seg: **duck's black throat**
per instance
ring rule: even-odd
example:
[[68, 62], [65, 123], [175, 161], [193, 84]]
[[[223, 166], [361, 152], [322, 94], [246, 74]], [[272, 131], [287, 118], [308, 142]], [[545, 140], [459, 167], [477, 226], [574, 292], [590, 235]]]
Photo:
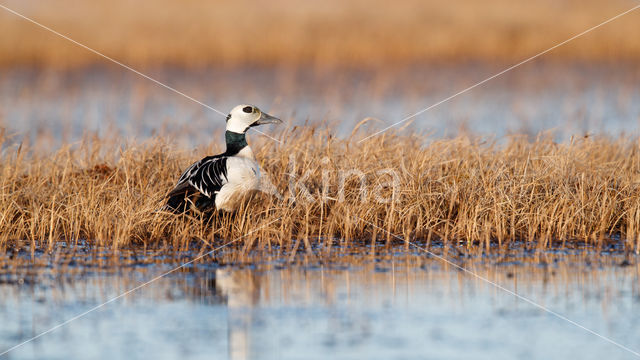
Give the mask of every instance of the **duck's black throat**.
[[229, 131], [225, 131], [226, 148], [227, 147], [225, 154], [230, 155], [234, 155], [236, 154], [245, 147], [248, 146], [245, 135], [244, 133], [237, 133]]

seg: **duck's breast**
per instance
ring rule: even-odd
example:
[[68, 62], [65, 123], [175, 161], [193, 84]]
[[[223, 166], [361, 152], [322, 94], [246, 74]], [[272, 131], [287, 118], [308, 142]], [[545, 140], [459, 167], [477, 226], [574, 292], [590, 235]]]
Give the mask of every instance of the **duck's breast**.
[[243, 157], [231, 157], [227, 159], [227, 178], [228, 182], [222, 187], [216, 196], [215, 204], [217, 209], [221, 210], [232, 211], [236, 206], [239, 200], [250, 192], [259, 190], [260, 184], [260, 172], [259, 167], [256, 161]]

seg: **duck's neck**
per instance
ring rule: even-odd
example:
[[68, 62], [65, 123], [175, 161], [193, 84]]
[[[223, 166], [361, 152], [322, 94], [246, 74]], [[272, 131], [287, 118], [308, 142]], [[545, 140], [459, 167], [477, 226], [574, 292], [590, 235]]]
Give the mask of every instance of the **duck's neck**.
[[225, 154], [232, 156], [241, 156], [253, 159], [254, 156], [246, 140], [246, 137], [244, 133], [238, 133], [226, 130], [225, 134], [226, 146], [226, 150]]

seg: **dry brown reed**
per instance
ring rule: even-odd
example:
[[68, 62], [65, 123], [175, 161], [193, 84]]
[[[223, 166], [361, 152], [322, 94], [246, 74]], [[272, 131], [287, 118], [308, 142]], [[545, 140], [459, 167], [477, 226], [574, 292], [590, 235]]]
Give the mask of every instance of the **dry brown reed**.
[[[68, 145], [49, 155], [31, 152], [28, 147], [5, 146], [0, 164], [0, 250], [22, 247], [51, 249], [61, 243], [74, 244], [78, 242], [115, 249], [126, 247], [206, 250], [235, 239], [242, 248], [281, 249], [300, 251], [342, 245], [366, 246], [375, 242], [395, 242], [386, 231], [427, 246], [464, 244], [468, 250], [487, 252], [519, 245], [536, 249], [592, 245], [598, 249], [614, 245], [619, 249], [638, 250], [640, 235], [640, 157], [638, 139], [588, 137], [561, 144], [544, 135], [534, 140], [515, 136], [502, 143], [467, 136], [436, 140], [423, 136], [389, 132], [358, 144], [359, 133], [347, 139], [335, 137], [327, 126], [289, 127], [277, 135], [282, 144], [252, 134], [249, 139], [265, 175], [277, 191], [256, 197], [233, 215], [219, 214], [208, 220], [197, 216], [178, 216], [154, 212], [181, 172], [191, 162], [207, 154], [222, 152], [220, 145], [211, 145], [194, 153], [175, 150], [163, 139], [124, 145], [115, 140], [87, 136], [81, 143]], [[385, 231], [367, 224], [374, 223]]]
[[[254, 135], [250, 140], [265, 174], [278, 191], [259, 196], [232, 215], [219, 214], [210, 219], [194, 216], [178, 216], [154, 212], [183, 169], [191, 162], [206, 154], [222, 152], [220, 146], [211, 146], [195, 154], [177, 151], [161, 139], [123, 145], [117, 141], [88, 136], [80, 143], [66, 146], [51, 155], [31, 153], [27, 147], [5, 147], [0, 165], [0, 246], [3, 251], [17, 246], [50, 249], [62, 242], [73, 244], [86, 240], [87, 244], [116, 249], [127, 246], [150, 248], [191, 249], [194, 244], [203, 251], [244, 235], [238, 242], [245, 248], [310, 249], [317, 245], [327, 248], [336, 245], [366, 245], [373, 241], [394, 241], [387, 231], [410, 241], [464, 245], [479, 252], [507, 248], [516, 244], [539, 249], [590, 244], [600, 248], [614, 243], [628, 250], [637, 250], [640, 237], [640, 159], [638, 139], [582, 138], [561, 145], [546, 137], [529, 140], [524, 137], [513, 137], [503, 144], [465, 136], [452, 139], [430, 140], [425, 136], [388, 133], [363, 142], [335, 137], [327, 127], [291, 127], [278, 134], [282, 144]], [[386, 230], [379, 230], [368, 221]]]
[[[420, 62], [427, 60], [515, 60], [533, 55], [632, 7], [636, 4], [625, 0], [603, 1], [594, 0], [490, 1], [459, 0], [454, 3], [433, 0], [371, 1], [366, 0], [307, 2], [280, 0], [261, 2], [248, 0], [202, 1], [132, 1], [122, 0], [81, 2], [66, 0], [35, 6], [24, 1], [10, 0], [3, 4], [107, 55], [134, 66], [157, 65], [181, 65], [185, 66], [260, 64], [373, 65]], [[65, 67], [89, 64], [105, 60], [0, 8], [0, 65], [40, 64]], [[640, 56], [640, 44], [632, 34], [637, 34], [639, 13], [631, 13], [546, 56], [588, 60], [637, 60]]]

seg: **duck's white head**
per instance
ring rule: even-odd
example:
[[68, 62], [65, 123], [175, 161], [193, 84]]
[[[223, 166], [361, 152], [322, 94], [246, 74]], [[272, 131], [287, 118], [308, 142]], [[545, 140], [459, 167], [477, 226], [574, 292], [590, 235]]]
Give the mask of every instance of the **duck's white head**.
[[225, 130], [236, 133], [243, 134], [251, 127], [265, 124], [276, 123], [283, 123], [280, 119], [263, 112], [255, 106], [251, 105], [238, 105], [232, 109], [226, 119], [227, 124]]

